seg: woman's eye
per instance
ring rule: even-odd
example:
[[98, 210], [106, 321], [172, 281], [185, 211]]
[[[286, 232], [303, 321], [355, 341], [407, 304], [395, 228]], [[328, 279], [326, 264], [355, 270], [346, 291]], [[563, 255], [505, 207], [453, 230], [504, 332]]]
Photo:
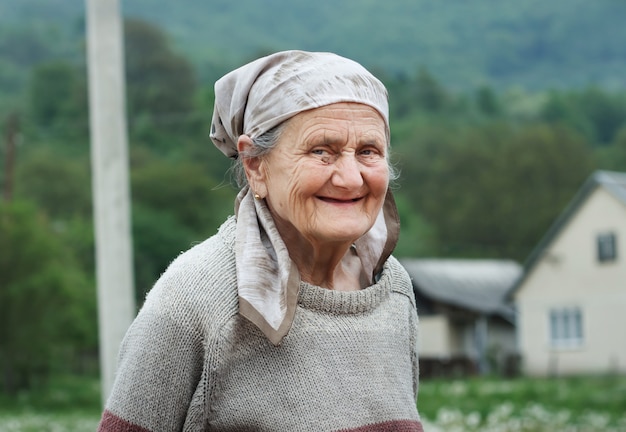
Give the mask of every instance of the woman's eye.
[[316, 148], [311, 151], [311, 152], [314, 156], [323, 158], [324, 159], [328, 159], [332, 158], [335, 153], [331, 149], [322, 147], [323, 148]]
[[371, 148], [364, 148], [366, 149], [362, 149], [359, 153], [362, 157], [370, 159], [375, 158], [381, 157], [381, 153], [377, 150], [379, 149]]
[[331, 153], [328, 149], [324, 148], [315, 148], [311, 150], [311, 154], [322, 162], [326, 164], [330, 163], [332, 160]]

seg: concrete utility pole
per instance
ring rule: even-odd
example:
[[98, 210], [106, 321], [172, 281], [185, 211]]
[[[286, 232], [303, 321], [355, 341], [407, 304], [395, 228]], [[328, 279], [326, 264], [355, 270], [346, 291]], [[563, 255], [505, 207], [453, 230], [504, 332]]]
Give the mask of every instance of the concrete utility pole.
[[119, 0], [86, 0], [90, 124], [91, 136], [92, 184], [94, 203], [94, 211], [99, 328], [100, 358], [103, 404], [109, 395], [115, 374], [117, 356], [120, 343], [135, 314], [133, 287], [132, 249], [130, 221], [130, 204], [127, 132], [125, 102], [125, 86], [123, 54], [123, 30], [119, 4]]

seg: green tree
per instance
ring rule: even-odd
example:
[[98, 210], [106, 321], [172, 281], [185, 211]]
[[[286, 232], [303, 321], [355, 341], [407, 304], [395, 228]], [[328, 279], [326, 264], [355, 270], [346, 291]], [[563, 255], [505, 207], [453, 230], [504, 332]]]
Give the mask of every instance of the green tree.
[[596, 149], [595, 152], [601, 169], [626, 172], [626, 125], [618, 131], [615, 138], [610, 146]]
[[228, 187], [222, 187], [206, 173], [202, 164], [195, 162], [170, 162], [160, 159], [155, 159], [145, 165], [133, 168], [131, 177], [133, 202], [157, 210], [171, 213], [176, 220], [196, 234], [203, 236], [213, 234], [219, 225], [223, 222], [227, 215], [232, 214], [234, 203], [234, 191]]
[[541, 110], [540, 117], [544, 120], [551, 123], [558, 123], [578, 131], [583, 134], [591, 141], [595, 140], [595, 133], [593, 124], [572, 95], [557, 91], [550, 91], [546, 102]]
[[141, 306], [146, 294], [171, 262], [177, 255], [191, 247], [192, 244], [201, 240], [192, 230], [180, 223], [171, 212], [152, 208], [136, 203], [133, 207], [133, 219], [132, 228], [133, 232], [134, 252], [135, 299], [137, 306]]
[[[23, 103], [21, 99], [28, 84], [28, 75], [25, 71], [42, 62], [50, 55], [51, 46], [42, 34], [29, 26], [11, 25], [0, 25], [0, 92], [2, 96], [0, 103], [0, 114], [4, 109], [9, 110], [15, 109], [16, 105]], [[13, 105], [5, 107], [5, 102]]]
[[16, 183], [16, 188], [18, 196], [34, 201], [55, 221], [69, 220], [74, 217], [90, 218], [92, 209], [89, 161], [85, 158], [73, 158], [63, 157], [56, 154], [54, 146], [42, 147], [32, 150], [19, 161]]
[[42, 214], [31, 204], [17, 202], [0, 204], [0, 309], [0, 386], [5, 392], [14, 393], [21, 389], [41, 383], [51, 371], [62, 369], [67, 370], [80, 350], [94, 350], [96, 333], [95, 312], [95, 291], [87, 278], [73, 262], [60, 237]]
[[142, 303], [143, 297], [158, 277], [175, 257], [195, 243], [202, 241], [214, 233], [228, 215], [233, 213], [234, 192], [231, 188], [221, 187], [207, 174], [202, 164], [195, 162], [173, 163], [158, 159], [144, 160], [144, 165], [135, 167], [132, 172], [133, 226], [136, 292], [138, 304]]
[[32, 113], [35, 122], [44, 127], [50, 127], [57, 121], [64, 116], [67, 109], [68, 97], [73, 91], [75, 70], [68, 63], [56, 62], [54, 63], [46, 63], [38, 67], [34, 71], [30, 90]]
[[448, 106], [449, 100], [449, 96], [443, 86], [425, 68], [420, 68], [415, 79], [415, 86], [416, 104], [423, 109], [432, 112], [439, 112], [443, 110]]
[[610, 94], [598, 88], [592, 87], [585, 90], [580, 97], [580, 108], [593, 125], [595, 134], [595, 138], [598, 145], [609, 145], [616, 135], [619, 129], [626, 124], [626, 96]]
[[401, 191], [397, 191], [394, 194], [401, 224], [401, 232], [397, 246], [393, 252], [396, 257], [412, 257], [429, 256], [436, 247], [436, 234], [433, 226], [425, 221], [421, 214], [416, 212], [414, 208], [410, 203], [407, 197]]
[[[136, 19], [130, 19], [125, 22], [125, 51], [129, 122], [131, 134], [142, 138], [146, 144], [155, 146], [164, 141], [160, 135], [166, 132], [180, 134], [189, 125], [184, 120], [192, 114], [194, 106], [194, 97], [196, 89], [196, 81], [194, 71], [190, 63], [182, 56], [172, 50], [163, 31], [155, 25]], [[169, 139], [164, 142], [170, 143]]]
[[564, 124], [583, 133], [594, 147], [608, 146], [616, 136], [620, 128], [626, 124], [626, 97], [622, 94], [612, 94], [596, 87], [590, 87], [582, 91], [559, 92], [555, 91], [550, 92], [548, 100], [542, 111], [542, 118], [548, 121]]
[[396, 120], [405, 118], [414, 110], [418, 108], [416, 100], [416, 94], [415, 87], [405, 74], [400, 74], [393, 78], [388, 76], [381, 71], [374, 72], [384, 83], [389, 93], [390, 109], [390, 117]]
[[[565, 127], [546, 124], [536, 124], [514, 131], [510, 145], [506, 146], [499, 163], [498, 180], [501, 200], [508, 198], [508, 208], [506, 212], [494, 214], [494, 222], [499, 220], [501, 225], [511, 220], [510, 228], [505, 233], [507, 248], [513, 257], [525, 259], [590, 174], [597, 168], [589, 143], [584, 137]], [[501, 211], [497, 205], [496, 210]]]
[[488, 116], [495, 116], [501, 113], [501, 107], [497, 96], [495, 92], [488, 86], [484, 85], [484, 86], [479, 87], [475, 94], [476, 104], [480, 112]]
[[0, 57], [9, 61], [22, 67], [29, 67], [44, 61], [49, 54], [50, 46], [41, 31], [30, 31], [25, 27], [16, 27], [12, 29], [3, 31], [0, 40]]
[[564, 127], [541, 124], [518, 128], [501, 122], [455, 131], [438, 129], [416, 133], [416, 141], [411, 159], [407, 156], [403, 173], [403, 189], [413, 206], [435, 229], [439, 246], [436, 254], [442, 256], [506, 257], [521, 260], [525, 258], [594, 167], [590, 152], [584, 140]]
[[79, 149], [81, 155], [86, 153], [85, 145], [80, 150], [76, 142], [83, 144], [88, 136], [88, 119], [87, 96], [85, 72], [68, 63], [60, 61], [52, 61], [40, 65], [33, 70], [29, 88], [29, 112], [31, 119], [31, 128], [30, 135], [40, 136], [49, 142], [54, 141], [59, 142], [59, 147], [69, 149], [75, 153]]

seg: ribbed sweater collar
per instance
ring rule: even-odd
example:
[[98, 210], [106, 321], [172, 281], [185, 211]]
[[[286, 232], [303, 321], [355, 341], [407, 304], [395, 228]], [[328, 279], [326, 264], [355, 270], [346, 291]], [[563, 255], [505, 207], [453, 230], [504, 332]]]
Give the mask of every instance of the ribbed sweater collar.
[[388, 281], [388, 276], [386, 273], [380, 282], [365, 289], [358, 291], [351, 291], [347, 292], [332, 290], [309, 284], [301, 281], [298, 299], [298, 304], [304, 308], [337, 314], [360, 314], [374, 309], [384, 301], [389, 295], [390, 291]]

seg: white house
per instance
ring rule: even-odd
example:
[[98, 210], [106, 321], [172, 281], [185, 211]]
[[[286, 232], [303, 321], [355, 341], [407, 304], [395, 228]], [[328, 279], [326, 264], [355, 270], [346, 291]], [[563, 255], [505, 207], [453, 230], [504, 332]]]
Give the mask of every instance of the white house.
[[505, 260], [448, 259], [402, 259], [401, 262], [412, 278], [420, 321], [419, 348], [421, 376], [455, 375], [489, 371], [493, 368], [504, 368], [506, 360], [516, 355], [516, 350], [513, 307], [505, 303], [505, 298], [512, 285], [521, 276], [522, 268], [517, 262]]
[[527, 261], [523, 275], [512, 288], [509, 294], [516, 306], [519, 349], [522, 355], [523, 369], [529, 375], [557, 375], [562, 374], [626, 372], [626, 173], [598, 171], [589, 178], [545, 235]]

